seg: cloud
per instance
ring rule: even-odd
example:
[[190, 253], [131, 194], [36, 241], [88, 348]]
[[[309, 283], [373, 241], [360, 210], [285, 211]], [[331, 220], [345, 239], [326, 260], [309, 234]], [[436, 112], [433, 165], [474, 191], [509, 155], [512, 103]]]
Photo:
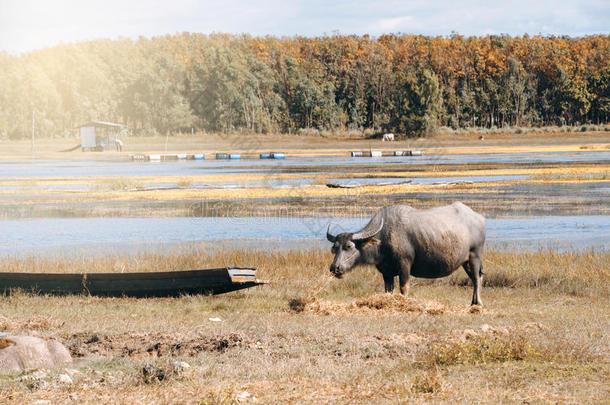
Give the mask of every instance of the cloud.
[[560, 0], [555, 1], [547, 0], [534, 1], [528, 0], [519, 0], [508, 2], [494, 2], [471, 0], [464, 0], [456, 3], [442, 0], [424, 4], [418, 3], [416, 8], [410, 1], [394, 8], [394, 17], [380, 17], [368, 25], [369, 31], [376, 34], [386, 33], [390, 31], [430, 35], [447, 35], [453, 31], [466, 35], [502, 34], [521, 35], [525, 33], [534, 34], [553, 34], [578, 35], [598, 33], [607, 34], [609, 30], [606, 22], [610, 17], [610, 3], [593, 0], [574, 1]]
[[399, 31], [408, 27], [413, 24], [414, 18], [411, 16], [401, 16], [403, 17], [383, 18], [376, 23], [375, 27], [374, 25], [376, 31], [390, 32], [393, 31]]
[[509, 2], [495, 2], [476, 0], [449, 1], [399, 0], [378, 1], [366, 0], [337, 0], [330, 2], [323, 0], [259, 0], [255, 2], [246, 0], [201, 1], [193, 0], [53, 0], [0, 0], [0, 51], [21, 52], [66, 42], [105, 38], [152, 36], [186, 31], [208, 33], [215, 32], [248, 33], [255, 35], [295, 35], [316, 36], [337, 30], [343, 34], [378, 34], [399, 32], [429, 35], [449, 35], [453, 30], [465, 35], [483, 35], [487, 33], [530, 34], [548, 34], [583, 35], [596, 33], [609, 34], [610, 6], [609, 0], [516, 0]]

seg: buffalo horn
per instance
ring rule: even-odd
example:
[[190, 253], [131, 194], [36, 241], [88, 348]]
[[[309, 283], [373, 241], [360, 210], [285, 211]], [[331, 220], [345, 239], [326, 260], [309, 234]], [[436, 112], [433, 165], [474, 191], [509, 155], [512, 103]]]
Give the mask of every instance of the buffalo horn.
[[383, 227], [384, 223], [383, 217], [380, 222], [380, 225], [375, 229], [371, 229], [367, 231], [366, 232], [366, 228], [361, 231], [356, 233], [352, 235], [352, 240], [362, 240], [367, 239], [375, 235], [380, 232]]
[[330, 233], [332, 223], [328, 225], [327, 233], [327, 237], [328, 241], [332, 242], [333, 244], [336, 240], [336, 236], [335, 236]]

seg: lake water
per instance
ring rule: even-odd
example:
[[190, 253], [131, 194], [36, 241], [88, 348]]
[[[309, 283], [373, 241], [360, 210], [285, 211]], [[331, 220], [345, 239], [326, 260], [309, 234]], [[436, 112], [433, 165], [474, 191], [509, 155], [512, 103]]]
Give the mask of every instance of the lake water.
[[[273, 249], [327, 246], [325, 231], [329, 222], [334, 222], [333, 232], [354, 231], [365, 225], [369, 218], [312, 218], [290, 217], [245, 217], [233, 218], [203, 217], [180, 217], [176, 218], [82, 218], [15, 220], [0, 221], [0, 256], [21, 256], [31, 254], [85, 254], [111, 252], [138, 252], [163, 250], [182, 245], [203, 242], [211, 242], [233, 248], [258, 248]], [[552, 248], [561, 250], [572, 249], [589, 249], [606, 250], [610, 244], [610, 216], [545, 216], [524, 218], [500, 218], [487, 220], [487, 246], [514, 249]]]
[[408, 157], [383, 157], [379, 158], [342, 156], [330, 157], [289, 157], [284, 160], [251, 159], [237, 160], [221, 160], [149, 162], [133, 162], [126, 159], [106, 159], [86, 160], [82, 159], [64, 160], [0, 160], [0, 177], [5, 178], [34, 177], [40, 178], [49, 177], [119, 176], [155, 176], [250, 173], [277, 173], [294, 166], [301, 166], [299, 170], [289, 169], [295, 173], [305, 173], [309, 171], [308, 167], [325, 167], [327, 173], [336, 172], [335, 166], [384, 165], [443, 164], [497, 162], [513, 163], [536, 162], [546, 163], [567, 162], [596, 162], [603, 164], [610, 164], [610, 151], [584, 151], [578, 152], [529, 153], [484, 154], [443, 155], [436, 154]]

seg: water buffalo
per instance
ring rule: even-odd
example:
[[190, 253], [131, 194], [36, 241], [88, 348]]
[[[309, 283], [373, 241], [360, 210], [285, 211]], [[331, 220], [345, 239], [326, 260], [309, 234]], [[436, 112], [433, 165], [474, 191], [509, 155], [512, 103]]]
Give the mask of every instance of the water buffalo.
[[363, 229], [355, 233], [342, 233], [335, 236], [331, 234], [330, 224], [327, 231], [327, 239], [333, 243], [332, 251], [335, 255], [330, 271], [339, 278], [358, 264], [374, 264], [383, 276], [386, 292], [392, 292], [394, 288], [394, 277], [399, 276], [400, 292], [404, 295], [408, 294], [410, 276], [426, 278], [439, 278], [449, 275], [462, 266], [472, 281], [474, 286], [472, 305], [482, 305], [480, 294], [483, 273], [481, 256], [485, 240], [486, 229], [485, 218], [462, 203], [457, 202], [450, 205], [422, 210], [403, 205], [388, 206], [377, 212]]

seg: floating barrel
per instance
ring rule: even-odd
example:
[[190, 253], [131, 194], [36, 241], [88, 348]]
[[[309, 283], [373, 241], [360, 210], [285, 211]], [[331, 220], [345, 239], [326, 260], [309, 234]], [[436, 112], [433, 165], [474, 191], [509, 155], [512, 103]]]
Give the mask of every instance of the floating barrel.
[[406, 156], [408, 155], [408, 151], [394, 151], [394, 156]]
[[204, 160], [205, 158], [204, 154], [202, 153], [200, 154], [194, 154], [193, 157], [194, 160]]
[[271, 153], [262, 153], [258, 156], [260, 156], [260, 159], [270, 159], [271, 157]]
[[241, 159], [241, 154], [236, 153], [233, 153], [229, 154], [229, 159]]
[[132, 155], [131, 156], [132, 160], [137, 161], [146, 161], [150, 160], [149, 157], [149, 155], [143, 154], [134, 154]]
[[371, 151], [370, 154], [371, 152], [371, 157], [382, 157], [382, 152], [380, 151]]
[[361, 151], [352, 151], [351, 154], [352, 157], [361, 157], [363, 156], [363, 152]]
[[274, 159], [285, 159], [285, 154], [283, 153], [271, 153], [271, 157]]
[[161, 159], [161, 155], [159, 154], [151, 154], [147, 156], [149, 156], [149, 160], [154, 161], [160, 161]]
[[412, 150], [411, 152], [410, 150], [410, 155], [413, 156], [420, 156], [422, 155], [422, 151], [416, 150]]
[[216, 153], [216, 159], [227, 159], [229, 158], [227, 153]]
[[188, 158], [187, 154], [177, 154], [177, 159], [184, 160], [186, 160]]

